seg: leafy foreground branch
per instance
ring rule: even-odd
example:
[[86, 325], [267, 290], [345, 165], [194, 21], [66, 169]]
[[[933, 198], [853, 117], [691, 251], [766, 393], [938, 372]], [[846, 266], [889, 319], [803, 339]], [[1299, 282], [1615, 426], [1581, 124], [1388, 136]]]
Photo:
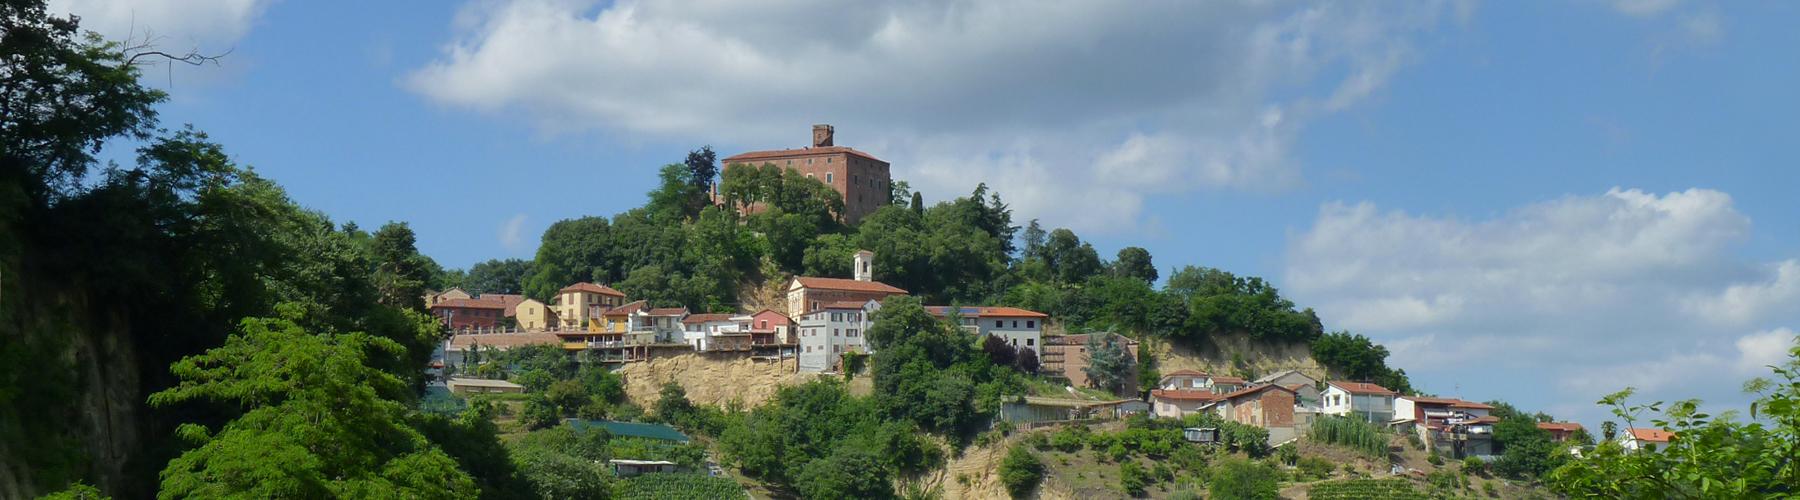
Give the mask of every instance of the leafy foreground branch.
[[1648, 426], [1673, 432], [1667, 448], [1632, 451], [1613, 441], [1603, 442], [1584, 459], [1572, 460], [1548, 475], [1548, 483], [1555, 491], [1574, 497], [1599, 498], [1792, 498], [1800, 494], [1800, 405], [1800, 346], [1795, 346], [1785, 364], [1771, 367], [1775, 379], [1753, 379], [1745, 384], [1746, 391], [1759, 396], [1748, 408], [1752, 423], [1739, 423], [1729, 414], [1715, 416], [1700, 412], [1698, 400], [1679, 401], [1664, 407], [1662, 401], [1631, 406], [1627, 401], [1634, 392], [1629, 388], [1601, 399], [1599, 403], [1613, 408], [1613, 413], [1625, 421], [1628, 428], [1637, 427], [1645, 414], [1659, 413], [1648, 420]]

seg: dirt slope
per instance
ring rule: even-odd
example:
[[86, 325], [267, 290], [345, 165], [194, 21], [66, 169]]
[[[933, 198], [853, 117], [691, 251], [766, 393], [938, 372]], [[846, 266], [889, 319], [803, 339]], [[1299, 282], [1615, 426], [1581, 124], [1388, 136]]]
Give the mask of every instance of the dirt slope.
[[664, 383], [674, 381], [686, 388], [688, 399], [697, 404], [723, 406], [735, 399], [745, 408], [752, 408], [771, 398], [781, 386], [802, 383], [815, 375], [793, 373], [794, 367], [792, 360], [782, 363], [752, 360], [740, 355], [713, 355], [697, 353], [689, 353], [655, 358], [650, 361], [626, 364], [619, 372], [624, 378], [626, 391], [631, 401], [648, 408], [661, 398], [659, 392]]
[[1183, 369], [1192, 369], [1217, 374], [1234, 374], [1233, 354], [1240, 355], [1250, 371], [1259, 376], [1289, 369], [1296, 369], [1309, 376], [1319, 380], [1326, 380], [1327, 369], [1312, 359], [1309, 347], [1304, 344], [1278, 346], [1252, 342], [1242, 336], [1217, 339], [1215, 345], [1203, 351], [1198, 351], [1189, 347], [1172, 345], [1167, 342], [1154, 342], [1150, 349], [1155, 355], [1162, 373]]

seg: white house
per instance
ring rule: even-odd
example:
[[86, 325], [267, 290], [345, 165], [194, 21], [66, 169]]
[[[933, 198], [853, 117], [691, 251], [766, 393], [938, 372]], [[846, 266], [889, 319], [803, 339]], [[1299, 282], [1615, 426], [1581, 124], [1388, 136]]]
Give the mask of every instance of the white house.
[[1674, 433], [1661, 429], [1629, 428], [1619, 438], [1621, 445], [1628, 451], [1636, 451], [1646, 449], [1653, 451], [1661, 451], [1668, 447]]
[[1351, 416], [1370, 422], [1384, 425], [1394, 418], [1395, 410], [1395, 392], [1379, 385], [1361, 382], [1331, 381], [1321, 396], [1321, 413], [1327, 415]]
[[684, 328], [683, 335], [683, 340], [697, 350], [704, 351], [713, 350], [708, 341], [716, 338], [725, 330], [735, 333], [739, 329], [739, 324], [731, 314], [692, 314], [680, 320]]
[[[971, 333], [978, 335], [993, 335], [1001, 338], [1017, 349], [1030, 349], [1042, 359], [1043, 329], [1048, 318], [1048, 314], [1012, 307], [961, 307], [956, 309], [962, 327]], [[952, 309], [947, 306], [926, 306], [926, 311], [940, 318], [947, 316]]]
[[836, 302], [824, 304], [817, 310], [802, 315], [798, 320], [799, 361], [799, 371], [820, 372], [833, 370], [837, 368], [844, 352], [868, 352], [864, 336], [872, 323], [872, 314], [880, 308], [880, 302], [872, 300], [861, 302]]
[[1246, 383], [1242, 378], [1230, 376], [1216, 375], [1189, 369], [1170, 371], [1160, 379], [1158, 387], [1165, 390], [1179, 390], [1204, 391], [1216, 394], [1225, 394], [1245, 388]]
[[650, 333], [656, 343], [672, 343], [682, 341], [685, 337], [682, 319], [688, 316], [687, 308], [639, 308], [629, 314], [629, 329], [631, 333], [637, 334]]

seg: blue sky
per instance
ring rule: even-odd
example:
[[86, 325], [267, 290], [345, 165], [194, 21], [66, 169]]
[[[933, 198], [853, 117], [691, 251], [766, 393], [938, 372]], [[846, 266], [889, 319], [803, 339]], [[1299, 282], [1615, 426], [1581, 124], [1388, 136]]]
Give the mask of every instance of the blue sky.
[[309, 207], [370, 227], [392, 219], [412, 224], [424, 251], [451, 268], [497, 257], [531, 257], [541, 230], [560, 218], [613, 214], [641, 204], [658, 167], [705, 143], [723, 152], [805, 145], [811, 123], [836, 123], [839, 143], [874, 152], [933, 201], [960, 195], [987, 181], [1025, 218], [1073, 228], [1108, 254], [1127, 244], [1147, 247], [1163, 269], [1192, 263], [1271, 278], [1301, 305], [1319, 308], [1328, 325], [1376, 337], [1427, 392], [1504, 400], [1597, 424], [1604, 414], [1589, 403], [1612, 388], [1635, 385], [1652, 398], [1699, 397], [1741, 408], [1737, 384], [1778, 355], [1800, 325], [1800, 218], [1793, 117], [1800, 109], [1799, 5], [1781, 2], [1616, 1], [1200, 4], [1168, 6], [975, 2], [756, 5], [742, 2], [376, 2], [65, 0], [52, 3], [112, 37], [151, 30], [170, 48], [232, 49], [220, 67], [153, 69], [145, 79], [173, 95], [161, 111], [166, 125], [193, 123]]

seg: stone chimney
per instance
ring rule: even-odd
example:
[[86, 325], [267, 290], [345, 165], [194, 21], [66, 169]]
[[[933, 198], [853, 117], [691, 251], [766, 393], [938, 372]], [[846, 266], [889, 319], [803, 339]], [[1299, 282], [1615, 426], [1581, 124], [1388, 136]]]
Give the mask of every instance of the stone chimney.
[[874, 258], [874, 253], [866, 250], [860, 250], [854, 254], [853, 261], [853, 276], [856, 281], [867, 282], [872, 282], [872, 266]]
[[813, 127], [813, 136], [812, 147], [829, 147], [833, 146], [833, 141], [834, 129], [832, 125], [826, 124], [815, 124]]

